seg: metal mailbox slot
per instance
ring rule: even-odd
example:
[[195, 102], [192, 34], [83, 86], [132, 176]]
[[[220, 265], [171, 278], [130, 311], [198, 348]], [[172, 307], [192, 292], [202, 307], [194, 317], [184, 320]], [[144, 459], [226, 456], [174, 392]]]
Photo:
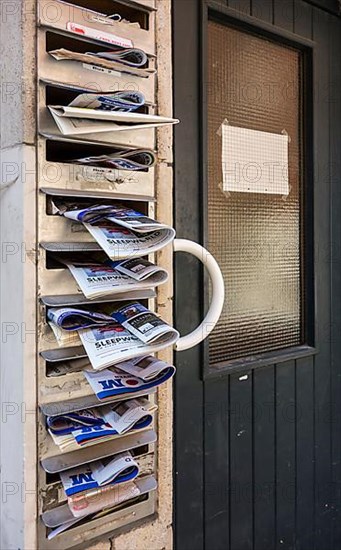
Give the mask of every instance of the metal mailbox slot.
[[[126, 0], [122, 2], [109, 2], [109, 0], [101, 0], [100, 4], [97, 0], [92, 0], [88, 1], [78, 0], [67, 2], [60, 2], [57, 0], [40, 0], [39, 20], [39, 24], [48, 26], [62, 30], [66, 30], [68, 23], [73, 23], [104, 32], [108, 32], [133, 41], [135, 47], [143, 49], [148, 53], [155, 54], [155, 42], [153, 30], [155, 21], [154, 12], [154, 3], [149, 0], [145, 0], [141, 2], [130, 2]], [[115, 20], [107, 17], [116, 13], [121, 15], [122, 19], [126, 18], [132, 23], [138, 23], [138, 26]]]
[[[40, 322], [38, 339], [39, 343], [40, 355], [39, 361], [41, 370], [40, 372], [43, 385], [40, 389], [41, 397], [41, 404], [45, 402], [43, 396], [49, 395], [53, 390], [58, 392], [58, 401], [68, 399], [72, 396], [73, 400], [76, 396], [80, 389], [84, 387], [88, 388], [87, 394], [93, 395], [81, 372], [73, 372], [69, 374], [57, 377], [50, 376], [46, 377], [46, 365], [41, 364], [45, 361], [53, 362], [68, 361], [87, 357], [84, 349], [82, 345], [65, 347], [59, 347], [51, 330], [46, 321], [46, 306], [40, 305]], [[152, 304], [146, 298], [138, 300], [146, 306], [152, 307]], [[63, 384], [70, 387], [64, 390], [71, 395], [63, 397]], [[110, 300], [106, 300], [100, 303], [110, 303]], [[155, 296], [152, 291], [151, 296]], [[128, 301], [126, 296], [124, 301]], [[118, 302], [122, 303], [122, 299]], [[51, 402], [50, 398], [47, 402]]]
[[[70, 87], [71, 85], [46, 82], [40, 79], [38, 87], [39, 100], [38, 105], [38, 128], [40, 134], [46, 135], [63, 137], [47, 107], [49, 105], [58, 105], [58, 100], [63, 100], [65, 105], [71, 101], [73, 96]], [[153, 128], [134, 130], [115, 131], [86, 134], [87, 139], [112, 145], [113, 143], [135, 147], [147, 147], [153, 149], [155, 148], [155, 132]], [[85, 86], [83, 88], [79, 87], [79, 93], [92, 92], [96, 92], [96, 89]], [[153, 108], [151, 104], [148, 109], [149, 113], [153, 115]]]
[[[73, 468], [98, 460], [103, 459], [127, 450], [139, 449], [143, 451], [143, 454], [148, 454], [148, 470], [141, 470], [140, 475], [153, 473], [155, 464], [154, 458], [155, 452], [155, 443], [157, 439], [155, 431], [155, 419], [153, 423], [145, 429], [131, 432], [111, 439], [107, 442], [97, 443], [84, 448], [62, 452], [53, 442], [51, 438], [47, 434], [42, 436], [40, 440], [40, 462], [41, 466], [39, 470], [40, 479], [42, 484], [46, 483], [48, 485], [51, 478], [46, 476], [46, 474], [57, 474], [62, 471]], [[46, 510], [50, 508], [50, 504], [42, 501], [40, 505], [40, 510]], [[150, 399], [154, 402], [154, 394], [148, 394]], [[66, 500], [63, 494], [62, 501]], [[53, 482], [59, 481], [58, 477]]]
[[141, 390], [140, 392], [136, 392], [132, 395], [119, 395], [101, 402], [93, 395], [76, 399], [72, 398], [66, 401], [59, 401], [54, 403], [42, 404], [40, 408], [45, 416], [57, 416], [64, 413], [73, 412], [84, 409], [100, 407], [106, 404], [115, 403], [123, 400], [136, 399], [134, 398], [155, 394], [155, 387], [148, 390]]
[[102, 69], [95, 66], [74, 60], [56, 60], [48, 53], [54, 50], [63, 48], [70, 51], [83, 54], [90, 51], [96, 53], [108, 50], [108, 45], [98, 41], [82, 37], [65, 31], [43, 26], [38, 29], [38, 45], [39, 75], [41, 80], [49, 80], [70, 85], [93, 88], [93, 91], [139, 90], [145, 95], [147, 102], [153, 103], [155, 90], [156, 70], [156, 59], [154, 53], [146, 51], [148, 55], [148, 68], [152, 70], [147, 78], [141, 76], [111, 69]]
[[[74, 519], [67, 505], [63, 505], [50, 509], [52, 510], [45, 511], [42, 515], [42, 519], [47, 527], [57, 527], [60, 521], [66, 522]], [[144, 482], [144, 480], [150, 480], [151, 476], [140, 476], [142, 477], [135, 480], [139, 485], [140, 481]], [[152, 487], [148, 487], [148, 491], [152, 489]]]
[[[151, 426], [141, 431], [123, 435], [107, 442], [95, 444], [89, 447], [74, 451], [62, 453], [46, 433], [41, 434], [40, 445], [41, 468], [39, 469], [40, 485], [46, 487], [45, 492], [45, 497], [40, 503], [39, 507], [40, 511], [43, 515], [44, 522], [48, 525], [50, 523], [44, 519], [55, 512], [61, 506], [61, 512], [66, 511], [64, 503], [66, 498], [62, 490], [59, 478], [55, 474], [61, 471], [103, 458], [107, 458], [124, 450], [134, 450], [133, 455], [139, 457], [138, 460], [140, 467], [140, 471], [137, 481], [144, 479], [146, 475], [150, 475], [154, 470], [155, 464], [154, 443], [156, 440], [156, 435]], [[61, 407], [60, 412], [61, 414], [63, 402], [55, 405]], [[155, 391], [150, 394], [150, 399]], [[44, 410], [49, 413], [49, 408]], [[128, 507], [129, 502], [125, 503]], [[79, 402], [79, 406], [83, 405]], [[122, 395], [120, 399], [122, 402]]]
[[68, 0], [67, 3], [70, 7], [70, 13], [72, 13], [73, 7], [81, 8], [84, 12], [83, 16], [85, 21], [92, 21], [94, 16], [94, 12], [100, 15], [108, 18], [115, 13], [119, 13], [122, 18], [128, 20], [132, 23], [138, 23], [142, 29], [149, 30], [149, 9], [145, 9], [150, 6], [146, 3], [147, 7], [142, 7], [133, 1], [127, 0], [120, 1], [110, 0], [101, 0], [100, 4], [95, 0]]
[[[155, 290], [124, 293], [111, 299], [87, 300], [79, 290], [69, 270], [58, 264], [57, 255], [71, 252], [78, 254], [101, 250], [81, 224], [75, 224], [61, 216], [50, 215], [52, 198], [87, 199], [97, 201], [118, 201], [132, 206], [144, 213], [154, 216], [154, 168], [133, 173], [121, 170], [113, 172], [73, 163], [74, 159], [132, 148], [155, 148], [156, 134], [154, 129], [98, 133], [68, 137], [61, 134], [47, 107], [54, 104], [67, 105], [78, 93], [130, 89], [138, 89], [145, 94], [147, 112], [155, 113], [156, 72], [145, 78], [122, 72], [102, 72], [76, 61], [57, 61], [47, 52], [63, 48], [82, 53], [106, 51], [111, 47], [103, 42], [80, 35], [67, 28], [69, 23], [132, 40], [135, 46], [148, 54], [148, 68], [156, 68], [155, 21], [155, 0], [124, 0], [120, 1], [74, 0], [63, 2], [56, 0], [39, 0], [39, 26], [37, 35], [38, 91], [37, 111], [38, 127], [37, 153], [39, 182], [38, 205], [38, 348], [37, 367], [38, 389], [38, 515], [43, 514], [38, 523], [39, 548], [57, 550], [75, 547], [112, 532], [117, 529], [154, 514], [156, 507], [155, 479], [157, 410], [152, 424], [145, 429], [120, 436], [114, 439], [69, 452], [61, 452], [46, 430], [45, 415], [79, 410], [128, 399], [122, 395], [102, 403], [94, 395], [79, 366], [60, 369], [74, 359], [86, 359], [84, 347], [58, 348], [46, 322], [46, 311], [48, 307], [82, 306], [134, 299], [144, 302], [152, 310], [154, 306]], [[125, 450], [133, 450], [142, 468], [136, 482], [140, 487], [140, 496], [93, 517], [85, 518], [51, 540], [47, 539], [51, 529], [66, 519], [72, 519], [59, 481], [58, 472], [101, 458], [109, 457]], [[131, 394], [130, 398], [145, 396], [155, 404], [156, 388]], [[132, 25], [107, 19], [115, 12], [130, 21]]]
[[[154, 478], [151, 476], [147, 476], [139, 480], [139, 485], [145, 488], [141, 492], [141, 496], [126, 502], [91, 519], [81, 521], [64, 533], [62, 533], [52, 540], [47, 539], [50, 529], [45, 526], [41, 519], [39, 526], [40, 540], [45, 541], [41, 548], [48, 550], [62, 550], [80, 545], [84, 545], [84, 540], [88, 541], [99, 538], [131, 523], [145, 518], [152, 515], [155, 509], [156, 499], [155, 491], [156, 485]], [[69, 517], [67, 514], [68, 506], [59, 507], [59, 516], [61, 522]], [[45, 520], [47, 523], [49, 518], [48, 513], [45, 514]], [[147, 481], [148, 485], [144, 485]]]
[[98, 444], [96, 450], [92, 447], [67, 453], [62, 453], [51, 446], [47, 448], [46, 454], [41, 460], [42, 468], [48, 473], [54, 474], [58, 472], [84, 464], [96, 459], [104, 458], [120, 452], [132, 449], [136, 447], [147, 446], [150, 450], [152, 445], [156, 440], [156, 433], [151, 429], [135, 434], [130, 434], [109, 442]]
[[[41, 349], [41, 356], [44, 357], [44, 352], [49, 352], [51, 357], [53, 357], [51, 351], [55, 349], [59, 352], [61, 349], [65, 349], [70, 350], [70, 347], [59, 348], [51, 329], [48, 324], [46, 316], [48, 307], [41, 305], [40, 318], [41, 316], [41, 323], [39, 333], [39, 338]], [[92, 302], [95, 304], [97, 303], [99, 308], [101, 304], [108, 304], [112, 303], [113, 310], [117, 305], [117, 309], [120, 304], [124, 304], [128, 303], [132, 299], [129, 294], [123, 300], [107, 299], [100, 302]], [[146, 297], [143, 299], [139, 298], [139, 302], [147, 307], [149, 306], [148, 300]], [[70, 360], [74, 358], [69, 351], [68, 359]], [[61, 307], [67, 307], [65, 298], [63, 303], [66, 304]], [[52, 298], [56, 302], [56, 297], [54, 296]], [[63, 299], [61, 296], [60, 302], [61, 304]], [[82, 304], [76, 304], [78, 305], [82, 308]], [[70, 300], [74, 299], [73, 295]], [[139, 295], [143, 297], [143, 294]], [[86, 354], [83, 355], [86, 357]], [[153, 296], [153, 292], [151, 295]]]
[[[44, 89], [45, 93], [45, 106], [52, 105], [61, 105], [65, 106], [75, 99], [78, 95], [82, 93], [93, 92], [97, 93], [97, 90], [92, 88], [73, 85], [74, 86], [62, 85], [57, 82], [49, 80], [42, 80], [41, 82], [46, 85]], [[153, 105], [146, 100], [145, 105], [136, 110], [136, 112], [149, 113], [152, 111]]]
[[138, 210], [145, 214], [153, 214], [153, 205], [154, 199], [151, 197], [135, 197], [131, 195], [125, 195], [119, 194], [115, 195], [104, 192], [103, 194], [91, 192], [86, 193], [78, 190], [73, 191], [69, 190], [61, 191], [58, 189], [42, 188], [38, 200], [39, 208], [41, 219], [39, 241], [43, 242], [52, 240], [59, 243], [76, 241], [83, 242], [93, 242], [93, 238], [81, 223], [67, 219], [63, 216], [52, 214], [52, 203], [54, 199], [63, 198], [71, 201], [78, 200], [84, 203], [87, 201], [90, 203], [96, 202], [117, 203], [122, 203]]
[[[101, 537], [122, 527], [152, 515], [155, 509], [156, 499], [155, 491], [156, 483], [153, 476], [146, 476], [139, 481], [139, 487], [141, 492], [141, 496], [137, 498], [119, 505], [114, 509], [108, 511], [91, 520], [80, 522], [66, 532], [59, 535], [51, 541], [47, 540], [49, 529], [45, 527], [42, 521], [40, 523], [40, 536], [41, 540], [45, 540], [44, 549], [49, 550], [63, 550], [67, 548], [79, 545], [84, 544], [84, 540], [89, 540]], [[65, 506], [59, 508], [59, 521], [68, 520], [68, 508]], [[49, 517], [47, 513], [44, 518], [47, 524], [49, 521]]]
[[[95, 91], [139, 90], [144, 94], [148, 102], [153, 103], [156, 73], [152, 73], [146, 78], [137, 76], [124, 72], [120, 72], [111, 70], [107, 72], [88, 64], [84, 64], [78, 61], [66, 60], [58, 61], [51, 56], [48, 52], [54, 49], [62, 48], [81, 53], [86, 53], [81, 50], [99, 52], [103, 47], [106, 51], [109, 47], [92, 40], [86, 40], [80, 37], [75, 38], [66, 32], [53, 30], [47, 27], [40, 27], [38, 30], [38, 61], [40, 66], [39, 75], [42, 80], [50, 80], [56, 82], [62, 82], [69, 85], [91, 88]], [[156, 64], [156, 58], [151, 54], [149, 54], [148, 61], [149, 68], [155, 70]]]
[[74, 159], [103, 154], [110, 154], [116, 151], [131, 150], [131, 146], [101, 144], [94, 142], [71, 139], [52, 138], [41, 139], [38, 153], [39, 157], [39, 164], [40, 182], [42, 186], [64, 188], [75, 188], [90, 192], [110, 192], [117, 192], [121, 194], [132, 194], [146, 196], [154, 196], [154, 167], [141, 171], [115, 170], [87, 165], [83, 166], [72, 162]]

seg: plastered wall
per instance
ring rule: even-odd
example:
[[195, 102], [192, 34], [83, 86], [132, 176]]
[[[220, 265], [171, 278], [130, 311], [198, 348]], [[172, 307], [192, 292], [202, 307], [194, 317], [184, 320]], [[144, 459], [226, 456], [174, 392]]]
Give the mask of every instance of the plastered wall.
[[1, 236], [0, 303], [1, 335], [1, 492], [1, 549], [34, 548], [35, 532], [36, 472], [35, 417], [36, 406], [35, 367], [35, 271], [36, 258], [35, 227], [35, 118], [34, 107], [35, 87], [34, 83], [35, 37], [35, 2], [31, 0], [0, 1], [1, 79], [1, 100], [0, 104], [1, 138], [0, 165], [1, 170], [0, 191], [0, 232]]
[[[1, 550], [19, 549], [32, 550], [37, 549], [36, 524], [36, 405], [35, 357], [36, 351], [35, 317], [36, 313], [36, 235], [35, 200], [37, 182], [35, 170], [36, 148], [36, 115], [35, 111], [36, 89], [36, 57], [35, 46], [36, 24], [36, 0], [1, 0], [1, 169], [2, 173], [0, 196], [1, 232], [1, 300], [0, 307], [2, 340], [1, 353], [1, 398], [2, 402], [1, 435], [1, 525]], [[172, 548], [172, 383], [169, 382], [158, 391], [159, 418], [157, 459], [158, 467], [158, 500], [157, 513], [154, 517], [131, 529], [126, 529], [109, 540], [100, 541], [93, 549], [137, 550], [142, 549], [157, 550]], [[156, 20], [158, 71], [158, 100], [159, 112], [165, 115], [172, 115], [171, 36], [171, 0], [157, 0], [157, 16]], [[158, 129], [159, 164], [156, 170], [157, 216], [165, 222], [172, 224], [172, 129]], [[165, 320], [172, 322], [172, 278], [158, 293], [158, 309]], [[158, 254], [158, 263], [172, 272], [172, 251], [169, 247]], [[172, 350], [162, 353], [162, 358], [172, 362]]]

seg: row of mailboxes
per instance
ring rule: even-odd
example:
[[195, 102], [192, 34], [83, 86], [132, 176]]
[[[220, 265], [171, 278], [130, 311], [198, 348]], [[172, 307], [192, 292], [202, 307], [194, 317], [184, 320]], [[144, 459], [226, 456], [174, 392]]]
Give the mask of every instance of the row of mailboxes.
[[[96, 247], [90, 234], [80, 225], [51, 214], [51, 204], [56, 197], [72, 200], [88, 198], [95, 202], [117, 201], [134, 207], [144, 213], [153, 215], [155, 191], [154, 168], [136, 172], [124, 170], [107, 170], [75, 163], [73, 159], [106, 154], [137, 148], [155, 148], [155, 129], [126, 132], [106, 132], [67, 137], [60, 133], [48, 109], [48, 105], [67, 105], [81, 92], [111, 92], [121, 90], [139, 90], [145, 95], [144, 113], [154, 113], [156, 80], [155, 7], [153, 1], [123, 2], [77, 0], [66, 3], [55, 0], [40, 0], [38, 10], [37, 59], [38, 91], [37, 99], [38, 133], [38, 238], [39, 244], [38, 275], [39, 300], [38, 353], [37, 357], [39, 422], [38, 430], [39, 544], [41, 548], [69, 548], [112, 532], [116, 529], [153, 514], [155, 510], [156, 471], [155, 466], [157, 411], [153, 411], [153, 420], [146, 429], [134, 430], [119, 437], [77, 449], [61, 450], [47, 431], [46, 420], [54, 415], [72, 414], [80, 411], [100, 409], [101, 405], [83, 375], [82, 369], [72, 368], [76, 360], [85, 355], [80, 346], [59, 348], [51, 334], [46, 315], [50, 307], [87, 307], [90, 303], [79, 290], [69, 270], [58, 262], [58, 255], [70, 250], [80, 258]], [[61, 474], [101, 460], [106, 462], [123, 452], [129, 452], [140, 470], [136, 480], [122, 484], [112, 505], [101, 511], [77, 519], [72, 516], [61, 482]], [[56, 61], [49, 52], [62, 49], [84, 54], [89, 51], [96, 53], [110, 50], [110, 45], [100, 40], [100, 36], [107, 33], [130, 40], [148, 55], [147, 69], [151, 69], [149, 77], [141, 77], [123, 72], [104, 70], [95, 66], [72, 60]], [[153, 309], [156, 294], [154, 288], [129, 293], [129, 297]], [[114, 404], [130, 397], [138, 398], [142, 396], [155, 406], [156, 390], [152, 388], [147, 391], [135, 392], [133, 396], [116, 397], [106, 402]], [[118, 295], [107, 299], [91, 300], [91, 308], [108, 304], [117, 305], [126, 295]], [[115, 12], [130, 23], [107, 18]], [[58, 529], [69, 522], [69, 528], [58, 533]], [[89, 37], [81, 33], [83, 26], [89, 30]], [[130, 489], [132, 494], [123, 495]]]
[[[38, 209], [38, 354], [37, 358], [38, 400], [38, 483], [39, 547], [58, 549], [74, 547], [109, 533], [156, 513], [157, 491], [156, 451], [157, 447], [157, 383], [143, 383], [132, 391], [112, 392], [102, 403], [84, 374], [84, 367], [89, 365], [88, 353], [80, 342], [60, 347], [50, 327], [51, 312], [61, 308], [90, 308], [91, 312], [101, 311], [103, 307], [117, 308], [128, 301], [139, 302], [141, 308], [155, 309], [156, 287], [152, 284], [126, 292], [103, 296], [89, 300], [82, 292], [64, 261], [68, 254], [80, 261], [103, 251], [84, 224], [55, 213], [57, 202], [129, 207], [152, 219], [155, 214], [156, 181], [153, 163], [138, 170], [104, 168], [92, 163], [79, 162], [85, 158], [118, 153], [124, 156], [136, 149], [146, 149], [157, 158], [155, 127], [134, 129], [128, 116], [125, 130], [67, 132], [58, 118], [80, 94], [95, 92], [103, 94], [129, 90], [144, 93], [145, 103], [138, 113], [148, 121], [159, 122], [153, 115], [160, 115], [156, 103], [157, 75], [157, 52], [155, 36], [156, 3], [152, 0], [121, 0], [116, 2], [91, 0], [39, 0], [37, 46], [37, 109], [38, 131], [37, 145]], [[201, 246], [178, 239], [173, 242], [173, 250], [192, 253], [208, 267], [213, 285], [212, 301], [205, 320], [193, 333], [179, 340], [176, 346], [180, 351], [197, 344], [207, 336], [219, 318], [224, 298], [224, 285], [217, 263]], [[132, 44], [147, 54], [142, 72], [112, 69], [93, 61], [95, 56], [109, 50], [112, 43]], [[130, 410], [132, 399], [147, 413], [129, 428], [115, 434], [108, 428], [107, 415], [117, 414], [117, 410]], [[91, 483], [101, 478], [109, 463], [126, 459], [132, 466], [119, 472], [121, 483], [100, 492]], [[60, 429], [65, 425], [65, 418], [77, 419], [90, 428], [83, 438], [76, 442]], [[76, 485], [80, 480], [90, 484], [86, 499], [81, 494], [70, 500], [64, 482], [68, 475]], [[168, 378], [175, 372], [172, 366], [165, 367]], [[136, 379], [127, 381], [127, 387], [137, 383]], [[98, 493], [104, 501], [100, 509], [98, 502]], [[173, 119], [164, 119], [162, 123], [174, 123]], [[149, 254], [149, 261], [155, 261], [155, 254]]]

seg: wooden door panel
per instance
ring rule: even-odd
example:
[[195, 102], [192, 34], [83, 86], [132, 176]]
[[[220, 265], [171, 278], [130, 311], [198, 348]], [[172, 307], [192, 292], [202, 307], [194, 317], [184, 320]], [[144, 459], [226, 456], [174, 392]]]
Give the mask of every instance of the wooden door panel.
[[[341, 200], [341, 124], [336, 121], [341, 121], [341, 26], [334, 0], [322, 3], [297, 0], [288, 3], [288, 10], [284, 17], [283, 3], [254, 0], [247, 2], [229, 2], [209, 0], [212, 9], [222, 12], [227, 23], [259, 26], [260, 35], [270, 30], [288, 40], [312, 40], [314, 85], [314, 111], [306, 130], [304, 155], [314, 144], [314, 172], [308, 167], [307, 185], [315, 197], [306, 204], [313, 225], [315, 259], [308, 262], [307, 271], [314, 272], [316, 293], [315, 351], [304, 351], [289, 358], [279, 355], [247, 364], [241, 362], [230, 371], [222, 369], [212, 377], [208, 371], [207, 347], [200, 347], [177, 355], [175, 451], [175, 543], [178, 550], [268, 550], [281, 549], [304, 550], [338, 550], [341, 545], [341, 337], [341, 237], [340, 222]], [[204, 23], [207, 5], [191, 0], [174, 0], [175, 113], [183, 122], [175, 130], [175, 156], [176, 170], [175, 193], [175, 216], [178, 235], [204, 241], [205, 217], [202, 145], [205, 127], [201, 120], [203, 83], [200, 38], [197, 31]], [[202, 271], [196, 263], [180, 257], [176, 264], [175, 308], [178, 327], [187, 332], [200, 320], [204, 309]], [[314, 308], [311, 303], [306, 314], [312, 321]], [[311, 91], [307, 85], [303, 91], [308, 97]]]

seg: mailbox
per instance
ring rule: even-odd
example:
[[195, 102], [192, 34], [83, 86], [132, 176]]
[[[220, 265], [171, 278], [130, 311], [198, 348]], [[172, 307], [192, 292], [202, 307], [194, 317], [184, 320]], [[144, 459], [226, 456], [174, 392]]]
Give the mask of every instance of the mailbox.
[[[59, 447], [48, 425], [62, 417], [84, 416], [84, 411], [96, 418], [102, 406], [82, 373], [88, 357], [84, 347], [78, 344], [59, 348], [50, 328], [48, 317], [51, 308], [118, 307], [130, 300], [137, 301], [152, 312], [156, 310], [157, 289], [152, 286], [89, 300], [82, 293], [70, 271], [61, 260], [70, 252], [80, 261], [89, 255], [101, 253], [101, 248], [82, 224], [55, 213], [55, 202], [62, 201], [125, 206], [136, 210], [146, 216], [157, 218], [160, 204], [171, 204], [171, 172], [170, 133], [160, 142], [156, 126], [137, 130], [128, 122], [124, 131], [117, 124], [113, 131], [91, 131], [67, 134], [60, 131], [49, 107], [65, 108], [81, 94], [110, 94], [120, 91], [142, 92], [145, 104], [137, 111], [141, 115], [166, 115], [158, 107], [158, 52], [156, 36], [157, 3], [153, 0], [68, 0], [38, 0], [37, 41], [37, 141], [36, 146], [37, 198], [37, 347], [36, 362], [37, 394], [37, 494], [38, 548], [55, 550], [77, 547], [94, 539], [112, 536], [118, 529], [152, 517], [157, 512], [158, 448], [158, 393], [155, 387], [143, 388], [131, 394], [115, 395], [105, 400], [105, 406], [116, 408], [128, 400], [142, 398], [151, 411], [149, 424], [78, 448], [65, 438], [65, 447]], [[106, 464], [125, 451], [130, 453], [138, 467], [138, 476], [133, 480], [111, 488], [112, 499], [101, 509], [96, 508], [96, 491], [89, 497], [92, 513], [73, 515], [62, 487], [61, 474], [82, 467], [90, 467], [102, 460]], [[173, 244], [173, 250], [194, 254], [208, 268], [213, 284], [212, 304], [204, 321], [193, 333], [180, 339], [174, 348], [180, 351], [195, 345], [208, 335], [220, 315], [224, 292], [220, 271], [214, 259], [201, 246], [177, 238]], [[151, 152], [157, 163], [136, 170], [103, 166], [85, 159], [128, 154], [143, 148]], [[126, 65], [108, 64], [102, 54], [114, 47], [130, 46], [143, 51], [146, 56], [143, 70], [130, 69]], [[166, 317], [171, 318], [171, 290], [161, 291]], [[163, 252], [149, 255], [149, 260], [157, 263], [165, 257]], [[102, 55], [100, 63], [95, 61]], [[168, 266], [171, 275], [171, 262]]]

